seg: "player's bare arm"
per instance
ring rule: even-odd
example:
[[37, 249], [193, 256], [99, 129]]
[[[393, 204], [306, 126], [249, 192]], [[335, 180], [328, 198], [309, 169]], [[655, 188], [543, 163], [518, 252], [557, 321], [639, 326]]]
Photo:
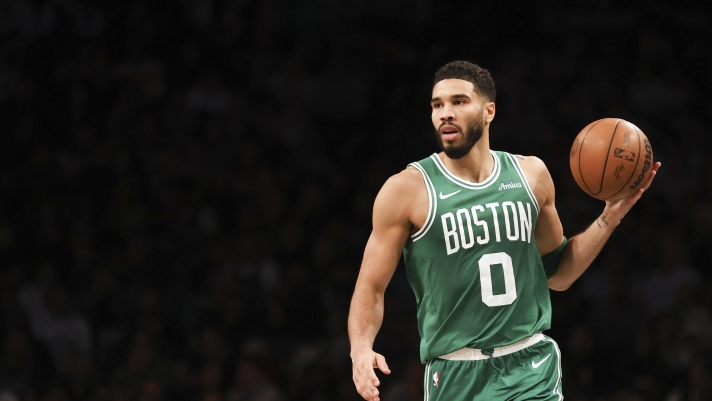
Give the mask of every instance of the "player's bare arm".
[[537, 246], [541, 255], [545, 255], [557, 249], [562, 243], [564, 234], [562, 225], [555, 207], [555, 188], [550, 174], [543, 161], [536, 157], [532, 156], [518, 156], [519, 161], [540, 207], [540, 212], [534, 232]]
[[[548, 281], [549, 287], [554, 290], [562, 291], [567, 289], [582, 275], [602, 249], [614, 230], [628, 212], [650, 186], [660, 165], [659, 161], [653, 166], [650, 177], [644, 186], [633, 196], [613, 202], [607, 201], [602, 214], [583, 232], [569, 239], [564, 250], [558, 270]], [[540, 205], [541, 210], [535, 231], [535, 236], [541, 254], [545, 255], [554, 250], [563, 242], [563, 229], [554, 205], [555, 195], [554, 185], [548, 170], [542, 161], [534, 157], [525, 157], [520, 161]]]
[[373, 369], [378, 368], [384, 373], [391, 374], [383, 356], [374, 352], [372, 348], [377, 333], [382, 325], [385, 289], [390, 281], [397, 266], [408, 237], [422, 225], [427, 217], [428, 203], [427, 191], [421, 174], [413, 168], [408, 168], [402, 172], [391, 177], [383, 186], [376, 198], [373, 210], [373, 228], [365, 249], [362, 263], [351, 303], [348, 322], [348, 329], [351, 346], [351, 355], [353, 367], [353, 379], [357, 390], [364, 399], [371, 401], [380, 401], [378, 388], [379, 381]]

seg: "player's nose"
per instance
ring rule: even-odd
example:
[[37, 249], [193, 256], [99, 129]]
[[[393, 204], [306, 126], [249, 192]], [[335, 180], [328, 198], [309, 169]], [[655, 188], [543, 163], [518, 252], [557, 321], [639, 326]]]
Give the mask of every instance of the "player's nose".
[[440, 117], [441, 121], [450, 121], [454, 119], [454, 112], [452, 107], [448, 105], [442, 105]]

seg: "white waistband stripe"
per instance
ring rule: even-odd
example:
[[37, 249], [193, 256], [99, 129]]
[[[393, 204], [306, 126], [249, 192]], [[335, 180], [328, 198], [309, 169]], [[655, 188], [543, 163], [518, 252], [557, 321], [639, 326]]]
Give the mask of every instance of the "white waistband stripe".
[[[532, 336], [506, 346], [494, 348], [492, 356], [496, 358], [502, 356], [514, 353], [537, 343], [543, 340], [545, 336], [540, 332], [538, 332]], [[464, 348], [439, 357], [440, 359], [460, 361], [473, 360], [480, 360], [489, 359], [490, 357], [483, 354], [481, 349], [469, 348]]]

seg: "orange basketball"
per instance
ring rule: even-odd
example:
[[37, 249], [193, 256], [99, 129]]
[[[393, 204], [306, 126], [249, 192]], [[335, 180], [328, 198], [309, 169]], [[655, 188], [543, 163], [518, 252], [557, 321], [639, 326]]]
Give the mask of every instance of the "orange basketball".
[[619, 200], [633, 195], [649, 178], [653, 163], [653, 153], [651, 145], [644, 133], [633, 124], [625, 120], [614, 118], [605, 118], [588, 124], [577, 136], [570, 151], [570, 165], [573, 176], [580, 188], [593, 197], [602, 200]]

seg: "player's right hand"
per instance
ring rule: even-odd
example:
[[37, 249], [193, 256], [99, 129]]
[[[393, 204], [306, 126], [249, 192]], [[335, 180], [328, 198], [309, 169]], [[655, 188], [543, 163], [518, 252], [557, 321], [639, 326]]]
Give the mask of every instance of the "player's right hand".
[[376, 367], [386, 374], [390, 374], [391, 372], [386, 363], [384, 356], [368, 349], [359, 352], [355, 352], [352, 356], [353, 374], [353, 380], [359, 394], [367, 401], [380, 401], [380, 394], [377, 387], [381, 384], [375, 372]]

